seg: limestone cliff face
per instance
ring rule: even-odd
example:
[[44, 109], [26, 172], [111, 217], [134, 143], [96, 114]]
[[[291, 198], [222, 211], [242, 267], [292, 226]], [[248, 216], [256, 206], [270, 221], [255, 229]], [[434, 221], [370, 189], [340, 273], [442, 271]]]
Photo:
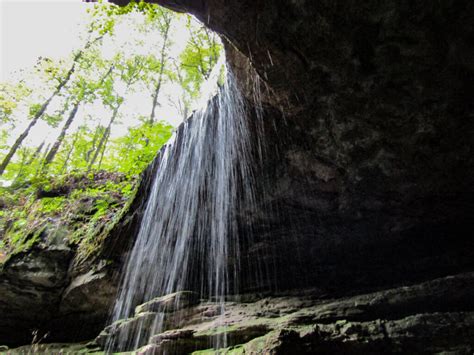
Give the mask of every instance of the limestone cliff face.
[[[157, 1], [175, 10], [190, 12], [229, 41], [227, 48], [229, 59], [250, 101], [255, 100], [255, 70], [260, 78], [261, 93], [266, 110], [264, 115], [266, 155], [258, 188], [264, 201], [258, 210], [243, 212], [251, 221], [255, 237], [243, 254], [248, 256], [249, 274], [242, 273], [241, 285], [250, 289], [267, 280], [266, 287], [282, 289], [312, 285], [333, 288], [383, 285], [426, 278], [473, 267], [474, 248], [472, 238], [474, 195], [474, 159], [472, 153], [474, 137], [474, 102], [471, 96], [474, 86], [474, 6], [470, 1], [383, 1], [287, 1], [241, 0]], [[254, 277], [257, 260], [265, 260]]]

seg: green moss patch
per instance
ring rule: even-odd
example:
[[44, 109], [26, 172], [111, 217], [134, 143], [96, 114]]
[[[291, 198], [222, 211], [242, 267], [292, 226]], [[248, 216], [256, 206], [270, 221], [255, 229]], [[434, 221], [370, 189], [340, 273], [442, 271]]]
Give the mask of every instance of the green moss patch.
[[71, 175], [55, 178], [55, 180], [14, 187], [0, 188], [0, 263], [4, 262], [10, 255], [29, 250], [34, 246], [63, 245], [76, 246], [85, 257], [96, 250], [112, 227], [123, 215], [127, 211], [136, 191], [139, 179], [119, 173], [98, 172], [94, 174]]

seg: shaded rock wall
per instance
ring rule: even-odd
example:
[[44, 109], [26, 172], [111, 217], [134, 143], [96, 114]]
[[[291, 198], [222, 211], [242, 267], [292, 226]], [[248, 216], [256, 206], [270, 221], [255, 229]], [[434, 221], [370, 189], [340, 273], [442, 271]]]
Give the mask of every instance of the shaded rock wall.
[[242, 218], [253, 233], [242, 252], [247, 270], [242, 273], [241, 286], [244, 290], [260, 288], [285, 289], [310, 285], [326, 287], [331, 292], [411, 281], [473, 268], [474, 247], [472, 237], [474, 198], [474, 162], [472, 147], [474, 139], [473, 102], [470, 96], [474, 87], [474, 24], [469, 20], [474, 14], [474, 5], [468, 1], [386, 1], [382, 2], [326, 1], [175, 0], [158, 2], [164, 6], [191, 13], [231, 42], [226, 47], [230, 61], [249, 99], [255, 100], [255, 81], [252, 73], [257, 71], [261, 82], [261, 92], [266, 109], [264, 114], [266, 154], [259, 181], [262, 204], [255, 210], [242, 211]]
[[65, 246], [52, 248], [47, 251], [32, 250], [25, 254], [20, 254], [11, 258], [0, 274], [0, 344], [30, 344], [33, 338], [33, 331], [40, 328], [43, 323], [55, 316], [55, 310], [60, 298], [61, 290], [66, 286], [67, 280], [66, 276], [69, 262], [72, 257], [72, 251]]

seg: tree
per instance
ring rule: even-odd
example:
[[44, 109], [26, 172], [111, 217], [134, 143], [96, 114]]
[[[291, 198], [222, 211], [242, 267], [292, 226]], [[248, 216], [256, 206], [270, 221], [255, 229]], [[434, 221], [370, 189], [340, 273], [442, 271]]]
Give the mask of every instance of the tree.
[[[117, 54], [115, 62], [115, 67], [118, 72], [118, 79], [122, 81], [125, 84], [123, 97], [114, 90], [114, 76], [110, 76], [104, 83], [103, 89], [101, 92], [103, 104], [111, 109], [112, 113], [107, 126], [102, 135], [92, 158], [89, 163], [87, 171], [90, 171], [100, 155], [103, 157], [111, 131], [113, 125], [117, 118], [120, 108], [124, 102], [124, 97], [126, 96], [131, 85], [141, 78], [141, 74], [144, 68], [145, 58], [141, 56], [136, 56], [132, 58], [126, 59], [120, 54]], [[99, 169], [102, 159], [102, 157], [99, 162]]]
[[222, 47], [217, 39], [217, 35], [211, 32], [205, 26], [197, 26], [192, 22], [191, 18], [188, 18], [187, 28], [189, 29], [190, 38], [184, 50], [179, 57], [180, 61], [180, 68], [183, 72], [183, 84], [186, 90], [190, 92], [193, 98], [197, 98], [203, 82], [208, 79], [212, 70], [217, 63]]
[[26, 177], [32, 174], [36, 173], [37, 168], [35, 163], [38, 161], [38, 158], [45, 144], [44, 140], [34, 151], [35, 152], [31, 153], [31, 149], [26, 147], [22, 149], [20, 148], [21, 161], [18, 169], [14, 169], [18, 171], [12, 183], [14, 185], [22, 181]]
[[72, 170], [82, 171], [86, 171], [87, 167], [88, 167], [91, 156], [95, 150], [98, 138], [103, 134], [103, 127], [99, 126], [93, 129], [91, 129], [89, 124], [86, 121], [83, 125], [79, 126], [75, 133], [71, 136], [67, 137], [64, 142], [63, 157], [61, 160], [63, 164], [60, 170], [61, 173], [65, 173]]
[[0, 123], [4, 124], [8, 123], [12, 124], [11, 119], [11, 115], [17, 107], [19, 103], [31, 94], [32, 90], [26, 86], [24, 82], [20, 80], [20, 82], [16, 84], [6, 83], [0, 83]]
[[188, 116], [193, 102], [197, 100], [201, 94], [202, 84], [209, 79], [211, 72], [216, 64], [223, 49], [216, 35], [201, 25], [197, 25], [191, 18], [187, 18], [187, 27], [190, 37], [185, 48], [172, 64], [174, 70], [169, 73], [170, 79], [179, 84], [183, 91], [180, 97], [173, 99], [174, 104], [185, 120]]
[[150, 123], [148, 117], [142, 117], [138, 126], [129, 128], [127, 135], [118, 138], [114, 140], [110, 150], [110, 158], [106, 166], [107, 168], [122, 172], [131, 175], [139, 174], [153, 159], [156, 155], [156, 152], [167, 142], [171, 135], [172, 130], [172, 126], [164, 122], [156, 122]]
[[[59, 149], [65, 138], [66, 134], [74, 120], [81, 104], [89, 101], [94, 97], [94, 93], [104, 82], [111, 73], [113, 69], [114, 65], [110, 65], [110, 67], [98, 82], [90, 82], [88, 78], [83, 77], [79, 77], [69, 94], [69, 99], [72, 98], [73, 106], [62, 128], [60, 133], [46, 156], [43, 165], [43, 172], [46, 172], [50, 164], [51, 164], [59, 150]], [[66, 103], [65, 107], [69, 106]]]
[[53, 73], [52, 76], [53, 80], [57, 80], [58, 83], [53, 92], [42, 104], [33, 106], [30, 111], [32, 118], [30, 122], [25, 129], [16, 140], [0, 164], [0, 176], [2, 175], [16, 152], [28, 135], [30, 131], [37, 123], [46, 111], [51, 102], [61, 91], [71, 78], [75, 70], [77, 65], [83, 54], [89, 47], [102, 38], [102, 35], [92, 40], [87, 42], [85, 46], [73, 56], [72, 64], [65, 74], [60, 73], [60, 69], [55, 67], [51, 69]]
[[150, 125], [154, 123], [156, 118], [156, 108], [158, 105], [158, 100], [164, 78], [165, 68], [166, 67], [170, 41], [169, 40], [169, 33], [173, 17], [169, 11], [155, 6], [152, 10], [149, 11], [149, 18], [150, 22], [156, 24], [151, 28], [157, 27], [162, 39], [162, 44], [159, 56], [159, 59], [152, 55], [147, 57], [147, 70], [151, 72], [159, 72], [157, 77], [150, 75], [148, 80], [152, 90], [152, 108], [149, 120]]
[[64, 161], [60, 170], [59, 171], [60, 174], [64, 174], [67, 171], [68, 165], [69, 162], [73, 151], [76, 145], [77, 141], [79, 137], [80, 130], [78, 130], [74, 133], [73, 138], [69, 147], [66, 147], [66, 155], [64, 159]]
[[[2, 163], [2, 180], [24, 182], [31, 178], [35, 181], [48, 179], [52, 176], [73, 171], [87, 172], [96, 169], [119, 170], [128, 174], [137, 174], [151, 161], [158, 150], [171, 135], [172, 127], [162, 122], [159, 108], [167, 94], [168, 87], [181, 91], [173, 101], [185, 119], [216, 63], [222, 48], [214, 34], [191, 20], [186, 21], [189, 40], [181, 53], [177, 53], [171, 34], [175, 26], [180, 20], [175, 13], [154, 5], [141, 2], [122, 8], [105, 4], [97, 5], [92, 12], [92, 22], [88, 25], [85, 46], [71, 57], [72, 61], [58, 64], [47, 58], [42, 58], [38, 61], [36, 81], [43, 78], [45, 89], [20, 83], [10, 87], [0, 87], [0, 122], [5, 125], [0, 130], [0, 152], [5, 153]], [[135, 115], [128, 120], [134, 125], [127, 132], [119, 137], [114, 136], [115, 127], [119, 124], [130, 94], [136, 91], [146, 89], [148, 103], [138, 125]], [[31, 105], [28, 125], [10, 147], [8, 135], [24, 115], [27, 99], [29, 104], [34, 100], [41, 103]], [[56, 136], [51, 143], [48, 138], [42, 145], [33, 138], [34, 127], [40, 121], [47, 122]], [[124, 42], [113, 33], [117, 25], [122, 25], [131, 23], [129, 39]], [[41, 92], [52, 93], [47, 97], [42, 97]], [[144, 13], [138, 21], [137, 13]], [[104, 55], [103, 48], [110, 52]]]
[[70, 112], [68, 117], [63, 126], [59, 135], [55, 141], [51, 148], [46, 155], [45, 159], [43, 163], [43, 172], [46, 171], [56, 155], [58, 151], [60, 146], [64, 139], [67, 131], [71, 125], [77, 113], [79, 106], [81, 102], [80, 100], [76, 100]]

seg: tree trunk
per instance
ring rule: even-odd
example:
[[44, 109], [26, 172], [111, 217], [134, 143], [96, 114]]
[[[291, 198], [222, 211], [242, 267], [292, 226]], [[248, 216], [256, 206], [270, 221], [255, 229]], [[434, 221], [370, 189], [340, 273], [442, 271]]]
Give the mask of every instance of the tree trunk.
[[161, 85], [162, 75], [160, 70], [160, 77], [153, 95], [152, 110], [149, 121], [150, 124], [153, 124], [155, 120], [155, 113], [156, 107], [158, 104], [158, 97], [161, 87]]
[[170, 26], [171, 21], [166, 22], [166, 28], [163, 37], [163, 44], [161, 49], [160, 58], [160, 71], [158, 81], [153, 95], [152, 110], [150, 117], [149, 124], [153, 124], [155, 120], [155, 111], [158, 104], [158, 99], [161, 88], [162, 82], [165, 63], [166, 49], [167, 45]]
[[79, 137], [79, 131], [77, 131], [74, 136], [74, 138], [72, 142], [71, 141], [71, 146], [67, 154], [62, 167], [60, 173], [63, 174], [67, 168], [69, 160], [73, 151], [75, 147], [75, 143], [76, 143]]
[[85, 152], [84, 158], [85, 162], [90, 163], [91, 159], [91, 154], [93, 154], [95, 152], [96, 148], [96, 144], [99, 137], [102, 132], [100, 132], [103, 127], [105, 131], [105, 128], [100, 125], [98, 125], [95, 130], [94, 135], [92, 140], [90, 149]]
[[101, 154], [101, 156], [99, 160], [98, 166], [98, 170], [100, 170], [104, 156], [109, 137], [110, 137], [110, 129], [106, 137], [105, 136], [105, 140]]
[[0, 177], [3, 173], [10, 162], [12, 158], [25, 139], [28, 135], [32, 127], [35, 126], [41, 116], [43, 115], [52, 99], [56, 96], [58, 90], [56, 90], [54, 94], [45, 102], [35, 115], [28, 126], [26, 128], [20, 135], [14, 143], [0, 165]]
[[[45, 158], [48, 151], [49, 151], [50, 145], [49, 143], [46, 147], [45, 152], [43, 155], [43, 156], [40, 160], [40, 161], [44, 161]], [[40, 174], [42, 170], [42, 164], [39, 164], [39, 165], [36, 171], [35, 176], [36, 177], [38, 177]]]
[[43, 168], [44, 172], [47, 172], [49, 166], [55, 157], [65, 137], [67, 132], [71, 125], [78, 111], [80, 104], [80, 100], [74, 104], [74, 105], [59, 135], [51, 148], [46, 156], [45, 160], [43, 164]]
[[94, 155], [92, 159], [89, 163], [88, 169], [87, 172], [89, 173], [96, 161], [99, 155], [102, 151], [102, 149], [105, 149], [105, 144], [107, 144], [108, 137], [110, 134], [111, 128], [118, 114], [119, 109], [121, 105], [120, 103], [114, 110], [108, 125], [103, 134], [94, 153]]
[[43, 141], [37, 148], [36, 150], [29, 160], [27, 164], [29, 165], [33, 163], [36, 158], [38, 157], [41, 152], [43, 147], [44, 147], [45, 143], [45, 141]]
[[25, 154], [23, 157], [21, 165], [17, 174], [15, 178], [12, 183], [12, 185], [13, 185], [17, 184], [19, 180], [24, 178], [24, 167], [26, 166], [30, 166], [40, 154], [45, 142], [43, 141], [37, 148], [33, 154], [32, 154], [28, 160], [26, 160], [27, 156]]
[[12, 183], [12, 185], [15, 185], [23, 174], [23, 170], [25, 166], [26, 164], [27, 166], [26, 160], [27, 162], [27, 155], [26, 151], [23, 151], [21, 162], [17, 174], [14, 179]]

